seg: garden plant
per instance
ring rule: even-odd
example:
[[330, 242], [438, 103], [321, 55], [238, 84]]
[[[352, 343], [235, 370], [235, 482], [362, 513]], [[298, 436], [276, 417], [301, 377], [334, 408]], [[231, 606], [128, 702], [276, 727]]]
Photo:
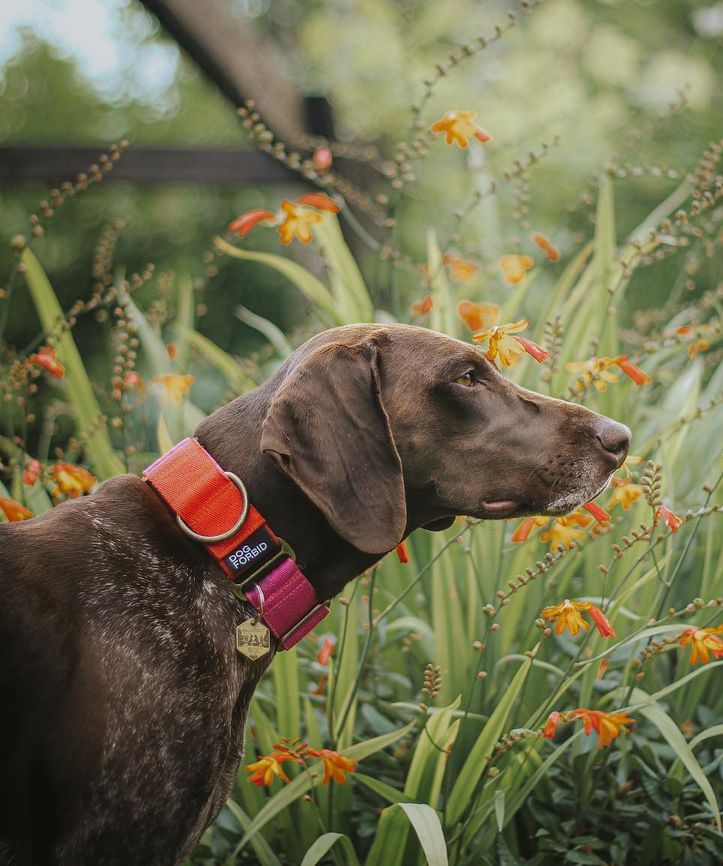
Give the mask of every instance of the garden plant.
[[[346, 590], [323, 625], [293, 651], [279, 654], [254, 697], [234, 794], [189, 861], [194, 866], [333, 864], [337, 866], [478, 866], [482, 864], [689, 864], [714, 866], [723, 856], [720, 803], [723, 776], [723, 545], [720, 524], [722, 390], [721, 339], [723, 212], [722, 142], [712, 142], [693, 165], [668, 170], [637, 159], [642, 139], [633, 132], [555, 225], [535, 225], [534, 172], [555, 144], [537, 146], [493, 175], [484, 154], [495, 147], [495, 123], [478, 94], [434, 112], [436, 84], [506, 33], [499, 28], [488, 39], [461, 46], [424, 82], [406, 140], [389, 157], [364, 153], [379, 179], [367, 190], [337, 171], [337, 145], [322, 138], [285, 146], [248, 102], [239, 119], [260, 148], [299, 174], [299, 188], [285, 196], [270, 189], [264, 206], [229, 215], [198, 256], [206, 275], [162, 272], [162, 260], [131, 276], [114, 254], [124, 222], [112, 220], [100, 232], [90, 291], [64, 310], [42, 263], [42, 248], [58, 220], [72, 220], [76, 196], [91, 196], [127, 146], [111, 147], [88, 172], [50, 191], [31, 218], [27, 235], [12, 237], [13, 267], [0, 292], [0, 341], [18, 296], [28, 292], [40, 321], [36, 338], [26, 347], [0, 342], [0, 520], [27, 520], [123, 471], [137, 472], [193, 430], [205, 414], [196, 404], [198, 388], [229, 397], [255, 388], [310, 334], [326, 327], [364, 321], [405, 321], [472, 342], [509, 377], [532, 390], [579, 403], [628, 425], [633, 432], [631, 454], [598, 500], [564, 517], [484, 522], [461, 518], [439, 534], [419, 531]], [[289, 334], [245, 307], [237, 315], [264, 337], [264, 348], [244, 358], [233, 357], [200, 330], [198, 305], [213, 305], [213, 274], [250, 264], [274, 270], [291, 285], [308, 312], [304, 327]], [[423, 259], [405, 232], [431, 151], [462, 176], [467, 195], [449, 218], [426, 225]], [[110, 376], [88, 364], [75, 345], [74, 326], [83, 317], [93, 318], [105, 347]], [[658, 203], [633, 226], [618, 202], [642, 175], [655, 185]], [[492, 212], [497, 230], [478, 238], [472, 216]], [[655, 296], [640, 292], [641, 278], [653, 271], [660, 281]], [[683, 105], [672, 106], [664, 123], [676, 124]]]

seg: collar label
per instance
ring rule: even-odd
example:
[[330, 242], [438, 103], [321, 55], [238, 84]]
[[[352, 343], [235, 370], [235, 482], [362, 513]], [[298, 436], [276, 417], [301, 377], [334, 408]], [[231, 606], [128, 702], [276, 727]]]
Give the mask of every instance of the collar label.
[[261, 527], [245, 539], [234, 549], [225, 556], [223, 561], [235, 578], [255, 569], [278, 554], [282, 549], [280, 544], [276, 541], [265, 527]]

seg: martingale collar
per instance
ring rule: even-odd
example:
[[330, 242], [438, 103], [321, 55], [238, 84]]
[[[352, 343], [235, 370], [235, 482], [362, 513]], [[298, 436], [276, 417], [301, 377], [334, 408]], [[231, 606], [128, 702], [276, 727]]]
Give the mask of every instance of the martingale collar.
[[[237, 648], [247, 656], [255, 659], [268, 652], [268, 628], [278, 641], [280, 649], [289, 650], [327, 616], [330, 605], [318, 601], [313, 587], [298, 567], [288, 546], [276, 536], [261, 515], [250, 502], [244, 483], [232, 473], [224, 471], [195, 438], [186, 438], [144, 470], [143, 478], [175, 513], [180, 528], [193, 539], [203, 544], [237, 588], [251, 585], [245, 592], [245, 598], [257, 612], [257, 617], [237, 628]], [[256, 651], [245, 651], [240, 643], [260, 648]]]

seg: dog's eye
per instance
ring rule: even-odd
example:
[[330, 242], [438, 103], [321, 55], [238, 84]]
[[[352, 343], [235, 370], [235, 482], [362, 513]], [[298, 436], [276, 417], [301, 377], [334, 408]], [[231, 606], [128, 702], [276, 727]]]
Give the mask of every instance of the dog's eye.
[[473, 387], [476, 383], [473, 371], [468, 371], [463, 375], [454, 380], [454, 384], [459, 384], [468, 387]]

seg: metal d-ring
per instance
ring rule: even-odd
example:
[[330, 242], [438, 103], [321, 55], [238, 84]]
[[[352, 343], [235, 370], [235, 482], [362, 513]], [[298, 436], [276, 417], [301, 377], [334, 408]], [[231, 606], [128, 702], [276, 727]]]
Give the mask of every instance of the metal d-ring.
[[191, 538], [202, 543], [209, 544], [214, 544], [229, 539], [238, 532], [245, 522], [248, 513], [249, 503], [248, 493], [241, 479], [232, 472], [224, 472], [224, 475], [234, 483], [242, 495], [243, 503], [243, 508], [240, 516], [232, 528], [226, 531], [217, 535], [202, 535], [193, 531], [182, 519], [178, 514], [177, 521], [180, 528]]
[[[256, 584], [255, 589], [258, 595], [259, 603], [260, 606], [256, 613], [256, 615], [253, 619], [253, 624], [255, 625], [263, 619], [264, 613], [264, 609], [265, 599], [263, 591], [260, 584]], [[248, 598], [248, 593], [246, 597]]]

